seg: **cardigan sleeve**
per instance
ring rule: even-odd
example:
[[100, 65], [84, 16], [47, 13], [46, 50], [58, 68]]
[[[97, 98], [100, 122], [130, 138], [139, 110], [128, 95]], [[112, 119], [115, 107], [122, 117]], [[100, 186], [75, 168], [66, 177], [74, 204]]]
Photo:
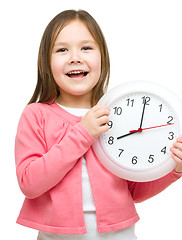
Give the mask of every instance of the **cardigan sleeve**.
[[128, 181], [128, 186], [134, 201], [134, 202], [138, 203], [146, 200], [156, 195], [161, 192], [174, 182], [178, 180], [182, 175], [182, 173], [178, 173], [174, 170], [170, 172], [170, 173], [163, 177], [159, 179], [153, 181], [147, 182], [136, 182]]
[[64, 177], [74, 166], [77, 162], [91, 146], [95, 139], [78, 123], [73, 126], [69, 127], [69, 130], [67, 130], [65, 135], [62, 140], [58, 143], [53, 145], [49, 152], [47, 149], [43, 126], [43, 119], [39, 111], [37, 111], [28, 105], [24, 110], [20, 119], [15, 140], [15, 153], [16, 171], [19, 185], [21, 190], [26, 197], [32, 199], [37, 197], [43, 194], [59, 183]]

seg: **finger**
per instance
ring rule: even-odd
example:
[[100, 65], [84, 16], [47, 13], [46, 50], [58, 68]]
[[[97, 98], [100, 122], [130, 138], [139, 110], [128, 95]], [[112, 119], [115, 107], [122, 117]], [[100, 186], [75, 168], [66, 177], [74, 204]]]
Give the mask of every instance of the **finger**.
[[100, 108], [102, 107], [100, 106], [102, 105], [98, 104], [93, 107], [92, 108], [93, 111], [95, 111]]
[[103, 124], [100, 128], [100, 134], [107, 132], [109, 129], [109, 127], [106, 123], [104, 126]]
[[178, 172], [180, 172], [181, 174], [182, 170], [182, 163], [181, 159], [179, 159], [176, 155], [172, 154], [171, 156], [172, 158], [176, 163], [175, 171]]
[[171, 154], [172, 159], [176, 162], [177, 165], [182, 164], [182, 162], [180, 158], [173, 154]]
[[101, 126], [108, 123], [109, 122], [109, 118], [107, 116], [103, 116], [98, 119], [97, 120], [97, 121], [99, 125], [100, 126]]
[[104, 125], [99, 126], [97, 130], [97, 134], [96, 132], [95, 137], [96, 138], [99, 136], [103, 133], [108, 131], [109, 130], [109, 126], [106, 124], [102, 124]]
[[171, 150], [172, 154], [173, 154], [181, 160], [182, 160], [182, 151], [180, 149], [172, 147], [170, 150]]
[[96, 111], [101, 108], [105, 107], [107, 106], [102, 104], [98, 104], [93, 107], [91, 108], [95, 111]]
[[108, 116], [110, 113], [110, 111], [108, 107], [104, 106], [99, 108], [95, 111], [95, 113], [97, 118], [101, 117], [105, 115]]
[[173, 147], [176, 148], [180, 149], [182, 152], [182, 142], [177, 141], [173, 143]]
[[181, 136], [177, 138], [176, 142], [178, 142], [182, 143], [182, 134]]
[[100, 109], [105, 108], [110, 110], [108, 106], [101, 104], [97, 104], [94, 108], [96, 111]]

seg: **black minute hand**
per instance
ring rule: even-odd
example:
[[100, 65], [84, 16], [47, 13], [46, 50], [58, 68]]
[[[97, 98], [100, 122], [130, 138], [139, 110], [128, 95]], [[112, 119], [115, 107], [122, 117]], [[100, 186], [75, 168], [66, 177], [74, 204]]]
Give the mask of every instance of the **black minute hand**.
[[146, 103], [146, 99], [144, 99], [144, 104], [142, 114], [140, 125], [140, 128], [142, 128], [143, 119], [145, 110]]

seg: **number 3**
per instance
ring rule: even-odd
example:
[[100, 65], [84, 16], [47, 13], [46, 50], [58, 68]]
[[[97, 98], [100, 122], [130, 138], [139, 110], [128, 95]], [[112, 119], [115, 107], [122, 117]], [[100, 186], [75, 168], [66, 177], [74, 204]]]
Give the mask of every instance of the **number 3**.
[[168, 138], [169, 140], [173, 140], [174, 138], [174, 133], [173, 132], [169, 132], [169, 136], [170, 135]]

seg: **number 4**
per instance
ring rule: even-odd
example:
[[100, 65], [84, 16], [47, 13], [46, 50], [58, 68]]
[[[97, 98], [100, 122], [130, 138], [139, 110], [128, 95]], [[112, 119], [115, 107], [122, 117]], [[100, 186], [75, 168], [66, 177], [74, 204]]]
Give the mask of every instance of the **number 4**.
[[163, 152], [165, 155], [166, 153], [166, 146], [160, 151]]

